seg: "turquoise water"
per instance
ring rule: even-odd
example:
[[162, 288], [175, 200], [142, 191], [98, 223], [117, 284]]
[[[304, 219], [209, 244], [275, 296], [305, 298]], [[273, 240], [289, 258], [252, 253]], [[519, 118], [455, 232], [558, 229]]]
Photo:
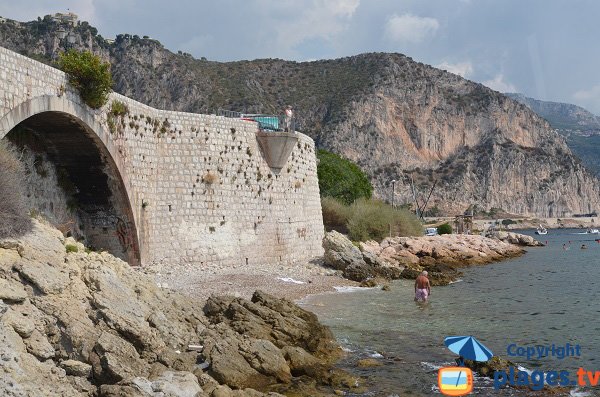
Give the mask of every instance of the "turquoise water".
[[[588, 370], [600, 370], [600, 304], [600, 245], [593, 240], [598, 236], [577, 234], [580, 230], [551, 230], [539, 240], [548, 241], [548, 247], [528, 249], [528, 254], [513, 260], [465, 269], [462, 280], [449, 286], [433, 288], [430, 303], [423, 305], [413, 302], [413, 283], [406, 280], [393, 282], [389, 293], [374, 288], [312, 296], [301, 302], [305, 308], [316, 313], [322, 322], [330, 326], [337, 337], [349, 353], [342, 365], [352, 369], [357, 358], [374, 357], [384, 365], [378, 367], [358, 370], [368, 381], [369, 395], [428, 395], [437, 393], [437, 368], [452, 364], [455, 357], [443, 344], [444, 337], [452, 335], [474, 335], [496, 354], [531, 370], [571, 370], [570, 379], [577, 379], [575, 372], [580, 366]], [[507, 356], [507, 346], [513, 343], [522, 346], [580, 344], [581, 357], [567, 357], [560, 360], [555, 357], [533, 358]], [[493, 389], [490, 382], [479, 378], [475, 382], [476, 392], [481, 395], [501, 395], [516, 394], [512, 391], [499, 392]], [[563, 245], [570, 241], [570, 250], [563, 250]], [[585, 243], [589, 249], [579, 249]]]

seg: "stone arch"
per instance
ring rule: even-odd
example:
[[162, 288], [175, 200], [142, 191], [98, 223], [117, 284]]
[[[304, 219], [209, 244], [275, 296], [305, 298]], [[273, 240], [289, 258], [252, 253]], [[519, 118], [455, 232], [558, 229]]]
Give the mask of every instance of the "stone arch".
[[40, 120], [49, 119], [67, 121], [73, 124], [73, 128], [83, 132], [77, 139], [84, 140], [89, 139], [97, 151], [100, 160], [111, 172], [115, 177], [109, 192], [121, 203], [120, 216], [115, 216], [114, 228], [118, 239], [123, 247], [124, 255], [118, 255], [133, 265], [138, 265], [142, 263], [141, 253], [138, 215], [131, 205], [134, 201], [123, 159], [119, 152], [119, 147], [106, 130], [95, 118], [101, 114], [101, 110], [92, 110], [88, 107], [72, 100], [64, 94], [60, 96], [48, 95], [32, 98], [15, 106], [0, 119], [0, 139], [4, 138], [17, 126], [24, 125], [32, 120]]

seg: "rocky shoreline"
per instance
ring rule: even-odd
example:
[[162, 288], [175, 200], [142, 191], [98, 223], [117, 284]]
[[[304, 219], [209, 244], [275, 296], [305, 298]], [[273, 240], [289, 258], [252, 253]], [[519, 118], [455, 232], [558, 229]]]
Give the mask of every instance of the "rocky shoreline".
[[[174, 396], [192, 397], [320, 396], [330, 396], [360, 391], [362, 380], [335, 367], [335, 363], [343, 354], [330, 330], [318, 322], [317, 316], [286, 300], [258, 290], [249, 299], [233, 296], [194, 297], [157, 284], [155, 271], [148, 275], [107, 253], [90, 252], [81, 244], [36, 220], [33, 231], [19, 240], [0, 240], [0, 366], [4, 376], [0, 378], [0, 387], [7, 396], [163, 397]], [[321, 288], [358, 283], [339, 278], [339, 273], [352, 280], [372, 283], [379, 279], [412, 278], [423, 269], [429, 270], [433, 285], [445, 285], [460, 275], [459, 267], [487, 263], [520, 255], [525, 251], [514, 243], [537, 246], [535, 240], [509, 233], [490, 238], [475, 236], [398, 237], [355, 245], [340, 233], [332, 232], [324, 240], [325, 264], [335, 268], [328, 270], [317, 264], [311, 264], [290, 275], [300, 278], [328, 280]], [[299, 295], [310, 293], [310, 287], [304, 286]], [[275, 284], [282, 296], [286, 291]], [[215, 270], [215, 278], [224, 276]]]
[[522, 255], [525, 251], [522, 247], [544, 246], [531, 237], [510, 232], [501, 232], [491, 238], [477, 235], [445, 235], [426, 237], [396, 237], [386, 238], [380, 244], [374, 241], [362, 242], [355, 246], [346, 236], [334, 231], [326, 234], [324, 239], [325, 257], [325, 264], [342, 272], [344, 277], [368, 285], [376, 284], [381, 280], [392, 280], [402, 278], [415, 279], [421, 271], [427, 270], [432, 285], [446, 285], [458, 279], [461, 275], [460, 268], [469, 266], [485, 264]]
[[33, 231], [19, 240], [0, 240], [0, 365], [2, 373], [0, 388], [6, 396], [176, 397], [248, 397], [292, 395], [305, 396], [329, 396], [356, 389], [361, 383], [359, 379], [335, 368], [333, 364], [342, 353], [330, 330], [319, 323], [315, 315], [286, 300], [258, 291], [249, 300], [232, 297], [211, 297], [205, 302], [157, 286], [155, 281], [109, 254], [86, 251], [84, 246], [36, 220]]

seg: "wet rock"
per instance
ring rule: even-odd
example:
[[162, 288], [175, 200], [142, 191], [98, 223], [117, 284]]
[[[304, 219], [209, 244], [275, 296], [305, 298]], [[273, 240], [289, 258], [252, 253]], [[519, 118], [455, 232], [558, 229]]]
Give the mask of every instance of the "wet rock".
[[287, 346], [282, 349], [285, 358], [288, 363], [292, 373], [295, 376], [314, 374], [317, 367], [321, 366], [321, 362], [316, 358], [301, 348], [296, 346]]
[[536, 240], [534, 237], [513, 232], [499, 231], [491, 232], [486, 236], [502, 241], [521, 246], [531, 247], [544, 246], [544, 244]]
[[384, 364], [382, 362], [371, 358], [364, 358], [366, 359], [361, 359], [357, 361], [357, 366], [361, 368], [365, 368], [376, 367], [382, 366]]
[[381, 280], [373, 278], [368, 278], [370, 279], [365, 280], [360, 283], [360, 287], [371, 288], [378, 287], [376, 286], [380, 285]]
[[497, 356], [493, 356], [491, 359], [485, 362], [480, 362], [469, 360], [464, 360], [465, 366], [471, 369], [481, 375], [492, 378], [495, 371], [508, 371], [510, 366], [516, 366], [515, 364], [507, 360]]

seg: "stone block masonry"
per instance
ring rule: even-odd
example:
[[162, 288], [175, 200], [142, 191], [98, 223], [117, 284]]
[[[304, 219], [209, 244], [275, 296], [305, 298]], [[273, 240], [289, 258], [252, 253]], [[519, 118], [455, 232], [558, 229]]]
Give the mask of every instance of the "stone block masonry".
[[[123, 250], [134, 250], [142, 265], [156, 262], [173, 263], [243, 265], [305, 262], [322, 255], [323, 228], [318, 185], [314, 141], [305, 135], [297, 133], [298, 140], [281, 169], [270, 167], [257, 140], [258, 127], [256, 123], [211, 115], [195, 114], [155, 109], [118, 94], [111, 94], [108, 104], [97, 110], [89, 109], [69, 86], [65, 74], [48, 66], [0, 47], [0, 139], [16, 126], [34, 116], [44, 119], [45, 115], [65, 115], [93, 138], [105, 159], [108, 178], [118, 178], [110, 186], [122, 185], [126, 195], [124, 202], [128, 208], [123, 217], [131, 224], [130, 228], [115, 225], [115, 230], [132, 234], [121, 238]], [[124, 102], [128, 110], [123, 116], [111, 112], [112, 101]], [[48, 117], [50, 124], [56, 117]]]

